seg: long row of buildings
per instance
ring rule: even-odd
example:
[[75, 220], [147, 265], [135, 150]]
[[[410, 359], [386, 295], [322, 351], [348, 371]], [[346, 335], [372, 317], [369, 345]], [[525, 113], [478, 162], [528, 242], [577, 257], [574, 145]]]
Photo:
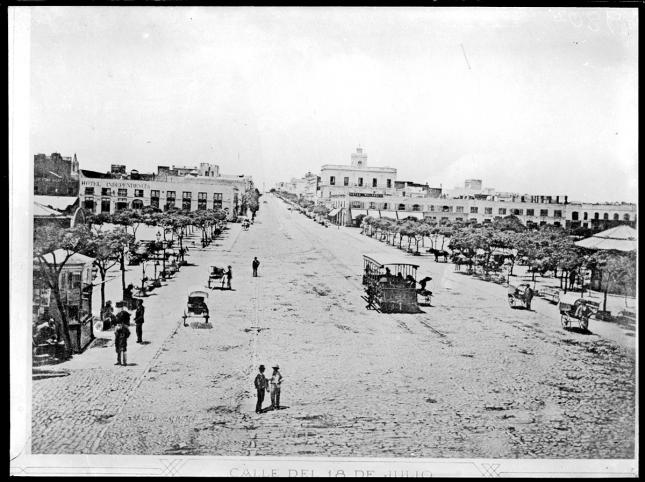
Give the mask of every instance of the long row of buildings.
[[368, 166], [367, 155], [360, 146], [351, 156], [350, 165], [327, 164], [322, 166], [319, 175], [308, 173], [302, 178], [276, 184], [276, 190], [292, 193], [325, 205], [331, 209], [330, 216], [335, 223], [343, 225], [353, 225], [359, 215], [405, 219], [410, 217], [435, 221], [475, 221], [483, 224], [508, 215], [515, 215], [526, 225], [539, 225], [550, 224], [573, 228], [603, 229], [618, 224], [628, 224], [635, 226], [637, 219], [637, 205], [630, 203], [587, 203], [570, 201], [566, 195], [522, 194], [497, 191], [491, 188], [483, 188], [481, 180], [475, 179], [466, 180], [463, 187], [448, 190], [414, 182], [397, 180], [397, 168]]
[[140, 209], [148, 205], [164, 210], [176, 208], [192, 211], [200, 209], [221, 209], [240, 215], [245, 208], [242, 196], [246, 191], [254, 188], [252, 177], [244, 174], [236, 175], [221, 174], [217, 164], [201, 163], [195, 167], [158, 166], [156, 173], [142, 173], [133, 169], [128, 172], [125, 165], [113, 164], [109, 172], [102, 172], [80, 169], [76, 156], [70, 159], [54, 152], [50, 157], [38, 153], [34, 158], [34, 192], [38, 218], [40, 213], [47, 217], [47, 209], [70, 212], [74, 208], [81, 208], [86, 213], [112, 213], [124, 209]]

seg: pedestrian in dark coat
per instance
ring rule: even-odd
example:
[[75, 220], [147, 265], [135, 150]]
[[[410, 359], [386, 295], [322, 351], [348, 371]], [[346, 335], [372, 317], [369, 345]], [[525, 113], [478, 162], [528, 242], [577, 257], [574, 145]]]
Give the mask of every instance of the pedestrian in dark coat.
[[260, 264], [259, 259], [258, 261], [257, 257], [254, 257], [254, 259], [252, 263], [253, 275], [253, 277], [257, 277], [258, 276], [257, 271]]
[[230, 265], [229, 265], [226, 273], [227, 287], [229, 289], [231, 289], [232, 271], [232, 269]]
[[131, 335], [128, 327], [121, 322], [117, 322], [117, 327], [115, 331], [115, 347], [117, 355], [117, 361], [116, 365], [120, 365], [127, 366], [127, 338]]
[[257, 400], [255, 412], [260, 413], [262, 408], [262, 404], [264, 399], [265, 393], [268, 389], [268, 381], [264, 375], [265, 367], [264, 365], [259, 365], [259, 372], [255, 378], [254, 383], [257, 393]]
[[144, 315], [145, 309], [143, 305], [143, 300], [139, 299], [137, 309], [136, 309], [134, 321], [136, 326], [137, 343], [141, 344], [143, 342], [142, 337], [142, 326], [144, 322]]

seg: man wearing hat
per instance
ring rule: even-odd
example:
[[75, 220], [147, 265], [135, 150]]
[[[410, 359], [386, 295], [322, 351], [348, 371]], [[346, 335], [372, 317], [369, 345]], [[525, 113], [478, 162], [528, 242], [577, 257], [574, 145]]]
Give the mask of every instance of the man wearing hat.
[[273, 373], [270, 380], [271, 409], [280, 409], [280, 393], [281, 385], [283, 378], [279, 371], [279, 365], [276, 363], [273, 367]]
[[256, 377], [254, 382], [257, 393], [256, 413], [260, 413], [262, 408], [262, 404], [265, 396], [265, 391], [268, 391], [268, 381], [264, 375], [265, 367], [264, 365], [259, 365], [259, 372]]

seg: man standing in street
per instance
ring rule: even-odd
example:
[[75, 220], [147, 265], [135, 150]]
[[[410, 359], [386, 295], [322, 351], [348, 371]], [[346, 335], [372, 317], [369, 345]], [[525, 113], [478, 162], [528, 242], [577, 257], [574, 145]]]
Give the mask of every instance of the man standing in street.
[[144, 322], [144, 313], [145, 309], [143, 305], [143, 300], [139, 298], [137, 309], [136, 309], [134, 321], [136, 326], [137, 343], [141, 344], [143, 342], [142, 337], [142, 326]]
[[264, 365], [259, 365], [259, 372], [256, 377], [254, 382], [257, 393], [257, 400], [255, 412], [260, 413], [262, 408], [262, 404], [264, 399], [265, 393], [268, 387], [268, 381], [264, 375], [265, 367]]
[[125, 310], [124, 303], [125, 302], [117, 302], [117, 307], [121, 308], [120, 309], [116, 316], [116, 324], [121, 323], [126, 326], [130, 326], [130, 316], [131, 316], [129, 312]]
[[117, 363], [114, 365], [120, 365], [127, 366], [127, 338], [131, 335], [128, 327], [121, 322], [117, 320], [117, 327], [115, 330], [115, 347], [117, 355]]
[[254, 257], [254, 259], [252, 263], [253, 273], [253, 277], [257, 277], [258, 276], [257, 271], [260, 264], [259, 260], [256, 258], [258, 257]]
[[271, 408], [275, 410], [280, 408], [280, 395], [281, 385], [283, 378], [279, 370], [279, 365], [275, 364], [272, 368], [273, 368], [273, 373], [270, 380], [270, 388], [271, 404]]
[[231, 289], [232, 269], [231, 266], [229, 265], [226, 273], [227, 287], [229, 289]]

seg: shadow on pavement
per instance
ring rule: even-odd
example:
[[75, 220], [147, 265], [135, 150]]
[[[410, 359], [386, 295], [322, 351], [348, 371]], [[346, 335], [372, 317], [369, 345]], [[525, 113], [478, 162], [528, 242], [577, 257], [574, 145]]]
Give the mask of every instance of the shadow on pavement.
[[587, 335], [591, 335], [594, 333], [587, 329], [583, 329], [578, 327], [570, 327], [566, 328], [563, 328], [567, 331], [579, 334]]
[[287, 406], [279, 406], [278, 408], [268, 407], [261, 409], [259, 413], [261, 413], [261, 414], [276, 410], [282, 410], [290, 408]]
[[32, 380], [40, 380], [50, 378], [65, 377], [71, 374], [67, 371], [43, 370], [34, 369], [32, 373]]

